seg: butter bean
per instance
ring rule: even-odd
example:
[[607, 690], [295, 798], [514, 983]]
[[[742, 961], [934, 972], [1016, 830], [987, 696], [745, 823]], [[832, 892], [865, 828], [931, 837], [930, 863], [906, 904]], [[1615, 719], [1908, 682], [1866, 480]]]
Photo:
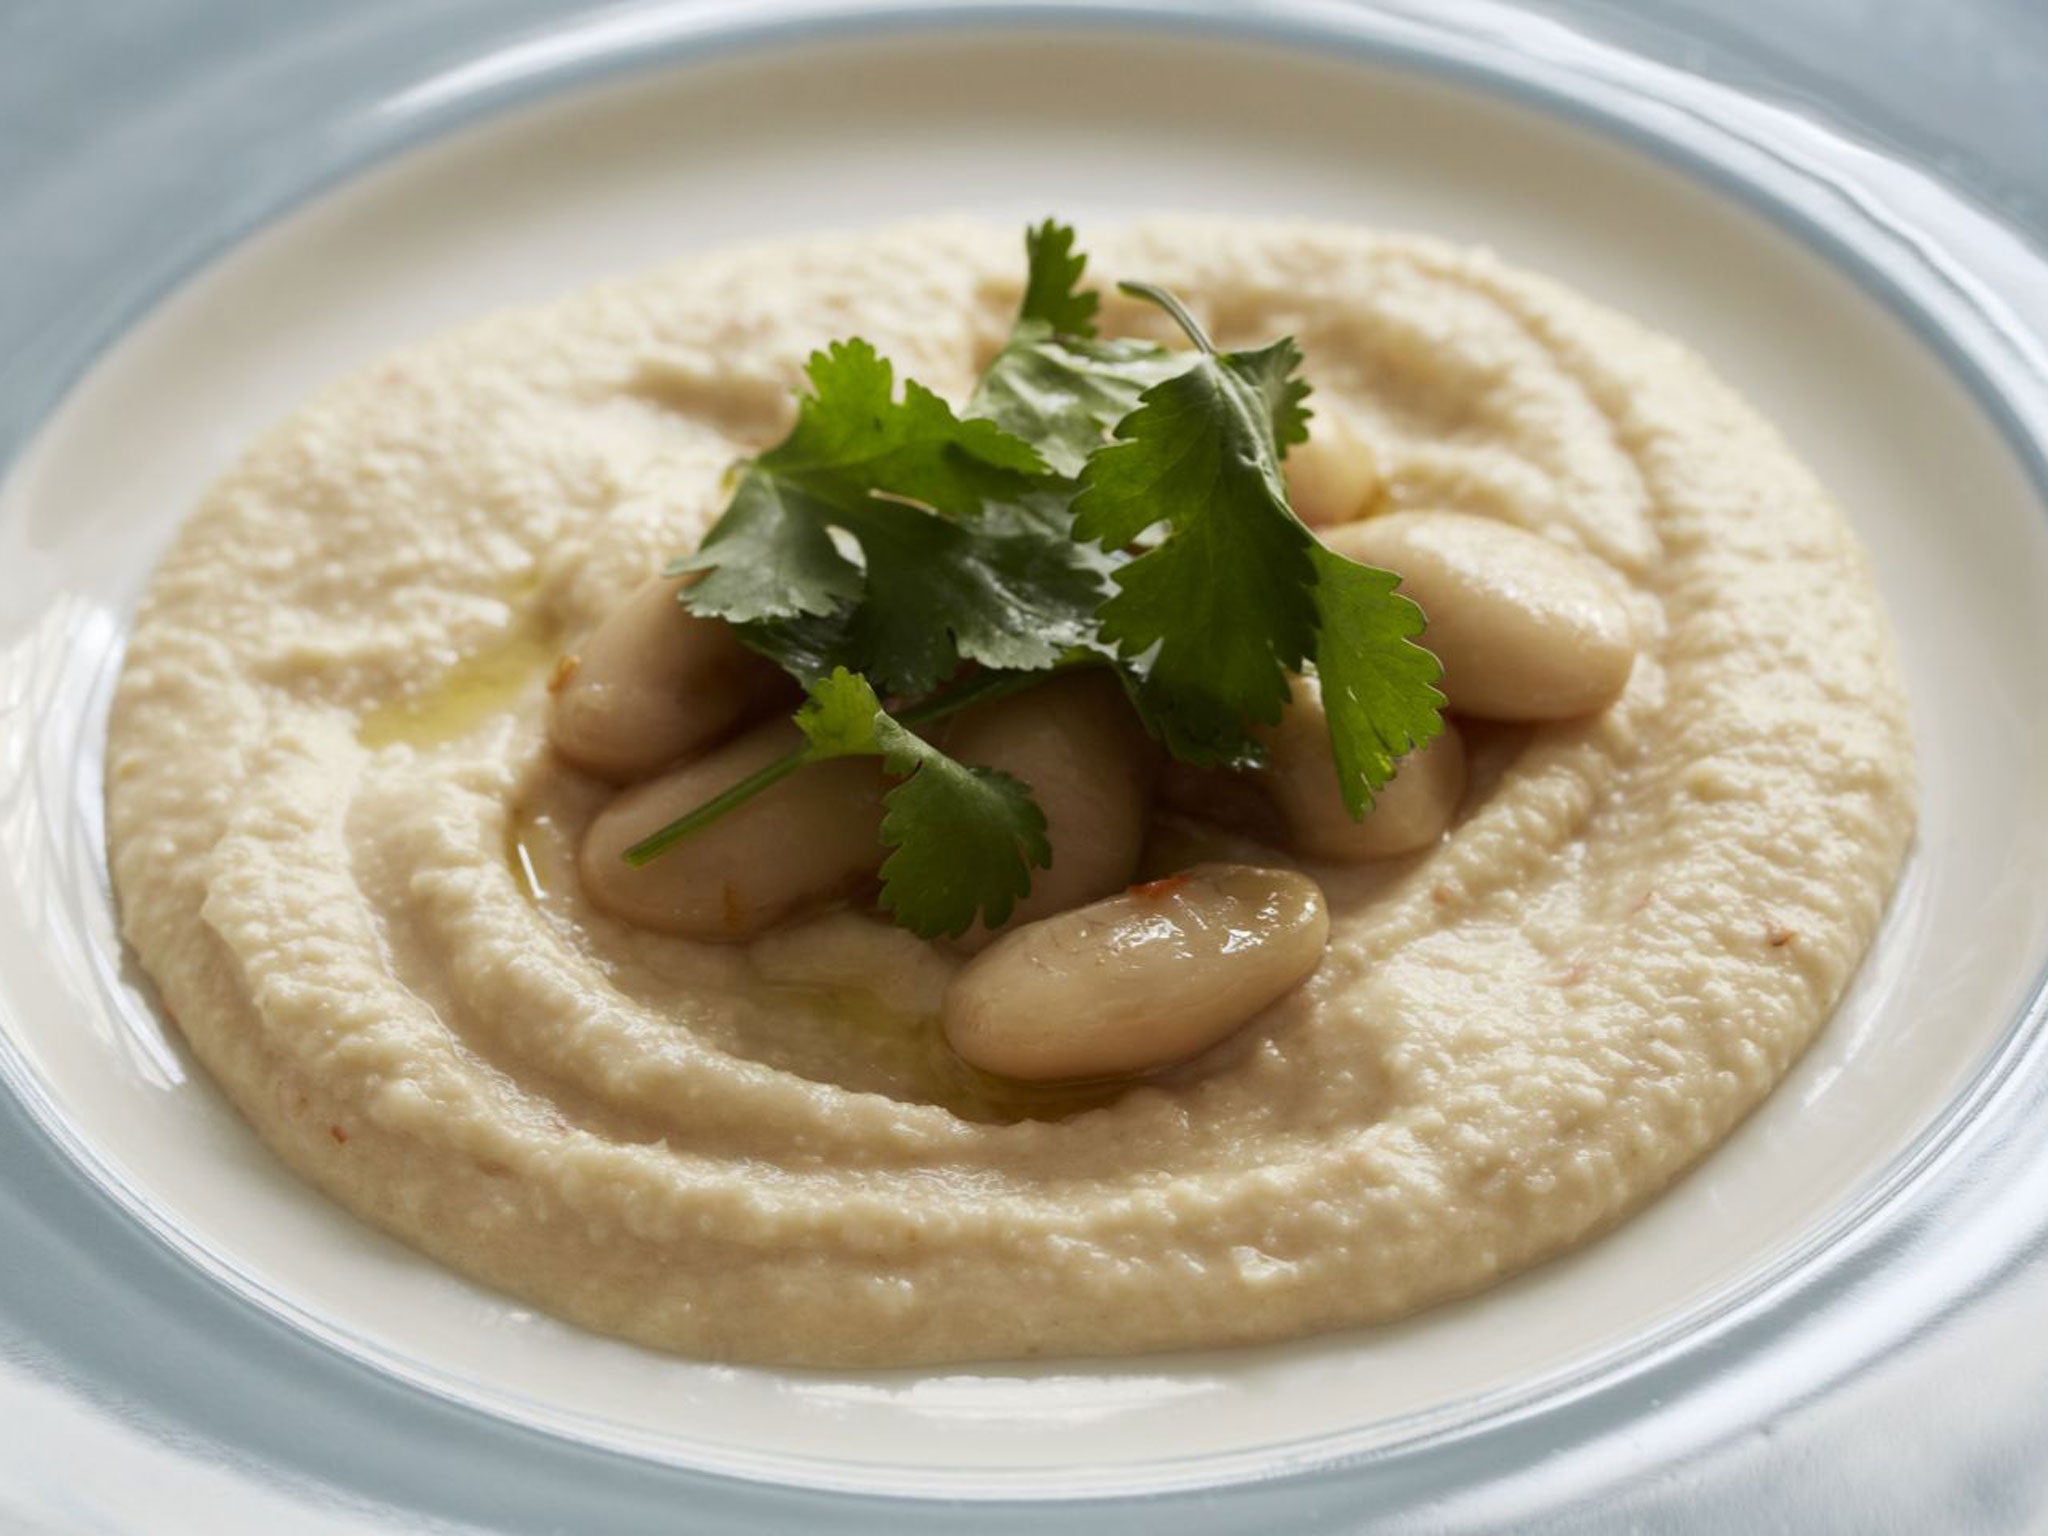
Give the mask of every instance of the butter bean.
[[1309, 440], [1290, 448], [1283, 463], [1290, 503], [1298, 518], [1313, 527], [1344, 523], [1364, 515], [1379, 486], [1379, 475], [1375, 455], [1345, 416], [1324, 408], [1311, 419]]
[[960, 762], [1004, 770], [1028, 785], [1045, 815], [1053, 857], [1050, 866], [1034, 871], [1030, 890], [999, 931], [977, 925], [958, 941], [963, 948], [980, 949], [998, 933], [1117, 891], [1133, 879], [1146, 833], [1146, 819], [1157, 770], [1157, 754], [1118, 683], [1110, 675], [1074, 674], [967, 712], [948, 722], [940, 744]]
[[1568, 719], [1599, 711], [1619, 697], [1630, 675], [1636, 651], [1626, 610], [1604, 573], [1592, 560], [1538, 535], [1494, 519], [1447, 511], [1391, 513], [1329, 530], [1322, 535], [1327, 546], [1350, 559], [1399, 573], [1402, 591], [1421, 605], [1429, 624], [1421, 642], [1438, 656], [1446, 669], [1441, 688], [1455, 710], [1487, 718], [1534, 721]]
[[1318, 679], [1307, 676], [1294, 679], [1292, 697], [1279, 724], [1267, 735], [1268, 763], [1256, 775], [1286, 821], [1291, 847], [1305, 857], [1346, 863], [1398, 857], [1438, 842], [1451, 821], [1465, 789], [1466, 767], [1462, 741], [1455, 727], [1447, 722], [1442, 734], [1400, 761], [1394, 779], [1380, 791], [1364, 820], [1353, 820], [1345, 806], [1338, 782]]
[[1316, 883], [1292, 871], [1208, 864], [1024, 926], [1004, 936], [955, 975], [943, 1000], [942, 1023], [949, 1043], [966, 1062], [985, 1071], [1022, 1079], [1057, 1080], [1152, 1072], [1194, 1056], [1228, 1035], [1291, 990], [1316, 969], [1328, 939], [1328, 913]]
[[617, 784], [637, 780], [711, 745], [756, 709], [789, 696], [791, 686], [775, 666], [745, 648], [727, 623], [692, 615], [676, 598], [686, 578], [656, 577], [636, 589], [582, 642], [552, 698], [548, 726], [549, 740], [562, 759], [587, 772]]
[[878, 839], [886, 781], [875, 758], [847, 758], [807, 766], [638, 869], [623, 861], [624, 850], [797, 746], [801, 736], [791, 723], [781, 720], [758, 728], [688, 764], [620, 793], [589, 825], [579, 852], [578, 871], [585, 893], [597, 907], [636, 926], [708, 941], [745, 941], [804, 908], [822, 904], [875, 873], [885, 853]]

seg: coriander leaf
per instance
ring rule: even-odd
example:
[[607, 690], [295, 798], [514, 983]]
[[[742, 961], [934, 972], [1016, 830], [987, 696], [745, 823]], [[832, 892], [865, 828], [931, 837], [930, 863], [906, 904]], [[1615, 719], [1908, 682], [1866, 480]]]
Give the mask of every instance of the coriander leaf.
[[1070, 479], [1078, 476], [1089, 455], [1102, 446], [1110, 427], [1134, 409], [1143, 390], [1188, 366], [1187, 358], [1144, 341], [1061, 338], [1041, 321], [1023, 320], [982, 377], [968, 406], [969, 414], [990, 419], [1010, 433], [1033, 443], [1054, 473]]
[[1250, 764], [1261, 757], [1249, 725], [1276, 722], [1289, 694], [1287, 674], [1299, 671], [1317, 647], [1315, 539], [1290, 511], [1280, 467], [1282, 445], [1306, 437], [1305, 384], [1293, 376], [1300, 356], [1290, 339], [1254, 352], [1217, 353], [1186, 312], [1163, 290], [1124, 285], [1168, 309], [1196, 341], [1201, 353], [1185, 370], [1144, 390], [1137, 409], [1117, 425], [1114, 441], [1088, 458], [1075, 504], [1075, 537], [1118, 550], [1163, 523], [1168, 535], [1114, 572], [1115, 593], [1098, 612], [1099, 631], [1138, 675], [1136, 698], [1150, 725], [1177, 758], [1203, 764]]
[[1027, 279], [1025, 294], [1020, 309], [1020, 321], [1041, 323], [1051, 332], [1073, 337], [1092, 337], [1095, 333], [1094, 316], [1100, 301], [1095, 291], [1080, 291], [1078, 285], [1086, 267], [1086, 256], [1074, 252], [1075, 230], [1050, 218], [1026, 231]]
[[692, 611], [741, 623], [760, 618], [831, 613], [860, 593], [861, 566], [829, 536], [836, 514], [879, 487], [953, 517], [973, 514], [985, 498], [1016, 493], [1045, 467], [1032, 448], [988, 421], [960, 421], [937, 396], [910, 380], [897, 401], [893, 367], [857, 337], [812, 355], [806, 369], [813, 391], [800, 401], [796, 423], [786, 439], [752, 462], [729, 507], [695, 554], [672, 568], [708, 572], [684, 597]]
[[957, 419], [942, 399], [912, 379], [903, 381], [902, 399], [896, 399], [893, 366], [862, 339], [852, 338], [813, 354], [806, 368], [815, 393], [800, 406], [798, 422], [789, 437], [755, 462], [782, 478], [840, 484], [847, 476], [959, 515], [972, 511], [982, 497], [1016, 484], [1014, 476], [1039, 474], [1044, 467], [1031, 446], [982, 421]]
[[1361, 819], [1394, 773], [1397, 759], [1442, 732], [1443, 696], [1434, 685], [1443, 673], [1437, 657], [1412, 641], [1425, 628], [1421, 609], [1395, 591], [1398, 575], [1356, 563], [1320, 546], [1312, 552], [1317, 574], [1315, 594], [1320, 626], [1316, 663], [1340, 787], [1352, 818]]
[[1096, 553], [1071, 541], [1064, 498], [1031, 493], [1012, 505], [990, 507], [971, 530], [943, 522], [914, 508], [892, 508], [882, 501], [843, 520], [856, 533], [867, 556], [866, 602], [832, 613], [753, 622], [738, 627], [743, 641], [807, 685], [839, 665], [854, 663], [874, 672], [894, 694], [920, 694], [954, 671], [961, 656], [995, 669], [1036, 671], [1052, 666], [1070, 651], [1094, 643], [1093, 613], [1105, 591], [1104, 562]]
[[665, 573], [672, 576], [695, 570], [710, 573], [681, 594], [681, 601], [693, 612], [742, 624], [769, 617], [824, 616], [857, 599], [862, 589], [862, 571], [830, 538], [834, 501], [756, 467], [743, 474], [731, 503], [694, 555], [672, 560]]
[[888, 715], [867, 680], [840, 667], [813, 684], [795, 720], [808, 742], [811, 760], [853, 755], [879, 754], [890, 772], [906, 776], [885, 795], [881, 841], [893, 850], [882, 865], [881, 904], [905, 926], [924, 938], [961, 934], [979, 917], [991, 927], [1001, 924], [1030, 887], [1032, 867], [1049, 867], [1052, 855], [1044, 816], [1025, 785], [1007, 773], [958, 763]]
[[868, 556], [867, 599], [849, 620], [847, 654], [891, 693], [924, 694], [954, 671], [962, 657], [995, 668], [1034, 670], [1050, 666], [1091, 634], [1091, 616], [1104, 591], [1095, 565], [1069, 540], [1052, 539], [1007, 508], [994, 507], [972, 528], [875, 501], [848, 525]]
[[968, 415], [990, 419], [1012, 435], [1032, 443], [1057, 476], [1077, 478], [1087, 457], [1102, 445], [1111, 426], [1134, 409], [1142, 390], [1187, 366], [1187, 359], [1146, 341], [1095, 339], [1093, 318], [1098, 296], [1074, 290], [1085, 267], [1085, 257], [1072, 253], [1072, 229], [1049, 221], [1026, 234], [1030, 275], [1020, 315], [1006, 345], [986, 369], [968, 405]]
[[[811, 715], [812, 733], [801, 744], [668, 823], [625, 851], [624, 861], [637, 868], [656, 859], [679, 842], [734, 811], [808, 763], [865, 751], [859, 743], [870, 730], [865, 701], [873, 696], [836, 681], [831, 688], [820, 686], [831, 680], [821, 672], [808, 703], [818, 704], [821, 712]], [[964, 710], [1035, 687], [1059, 672], [1102, 665], [1099, 655], [1079, 649], [1050, 669], [1007, 672], [985, 668], [892, 717], [905, 727], [928, 726]]]
[[726, 512], [696, 554], [670, 567], [708, 573], [682, 595], [691, 611], [733, 621], [747, 642], [808, 682], [833, 664], [853, 666], [892, 693], [923, 693], [967, 659], [1002, 668], [1043, 668], [1086, 637], [1102, 586], [1097, 562], [1020, 511], [1041, 491], [1046, 465], [1034, 449], [989, 419], [957, 418], [939, 397], [910, 380], [897, 397], [893, 369], [865, 342], [853, 339], [813, 355], [808, 368], [811, 386], [788, 438], [753, 461]]
[[883, 705], [863, 678], [837, 667], [807, 688], [807, 697], [793, 717], [807, 743], [807, 756], [814, 760], [880, 753], [874, 722]]

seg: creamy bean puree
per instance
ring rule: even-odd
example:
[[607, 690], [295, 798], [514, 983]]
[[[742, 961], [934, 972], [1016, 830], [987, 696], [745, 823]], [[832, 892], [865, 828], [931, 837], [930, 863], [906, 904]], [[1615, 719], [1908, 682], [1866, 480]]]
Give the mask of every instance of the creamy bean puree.
[[[1442, 638], [1455, 733], [1388, 790], [1387, 822], [1317, 828], [1282, 729], [1263, 824], [1186, 815], [1231, 788], [1170, 770], [1141, 874], [1212, 862], [1304, 871], [1259, 882], [1229, 867], [1159, 893], [1287, 913], [1308, 978], [1194, 1058], [1145, 1077], [1035, 1082], [966, 1065], [939, 1023], [956, 973], [985, 964], [952, 1000], [961, 1048], [995, 1068], [1035, 1045], [990, 947], [926, 942], [876, 916], [861, 890], [732, 943], [706, 942], [593, 905], [576, 867], [584, 830], [618, 790], [548, 746], [549, 673], [722, 511], [732, 464], [782, 435], [811, 349], [855, 333], [957, 405], [1008, 329], [1021, 284], [1012, 232], [955, 224], [722, 253], [468, 326], [350, 377], [265, 434], [188, 521], [141, 603], [113, 714], [107, 766], [111, 856], [125, 932], [198, 1057], [282, 1158], [357, 1213], [467, 1274], [590, 1327], [721, 1360], [876, 1364], [1223, 1345], [1367, 1323], [1470, 1292], [1598, 1234], [1672, 1181], [1759, 1103], [1829, 1015], [1874, 932], [1912, 831], [1912, 753], [1899, 676], [1866, 560], [1824, 492], [1769, 427], [1683, 347], [1485, 253], [1334, 228], [1159, 221], [1095, 240], [1093, 273], [1170, 283], [1224, 346], [1297, 336], [1315, 389], [1315, 436], [1290, 464], [1301, 506], [1331, 496], [1367, 515], [1327, 536], [1415, 579], [1511, 525], [1600, 586], [1618, 619], [1586, 641], [1598, 678], [1516, 675], [1519, 723], [1502, 723], [1447, 603]], [[1086, 910], [1011, 954], [1016, 971], [1101, 928]], [[1167, 338], [1159, 312], [1112, 297], [1107, 329]], [[1193, 1021], [1214, 1001], [1163, 971]], [[1077, 1027], [1085, 988], [1046, 1029]]]

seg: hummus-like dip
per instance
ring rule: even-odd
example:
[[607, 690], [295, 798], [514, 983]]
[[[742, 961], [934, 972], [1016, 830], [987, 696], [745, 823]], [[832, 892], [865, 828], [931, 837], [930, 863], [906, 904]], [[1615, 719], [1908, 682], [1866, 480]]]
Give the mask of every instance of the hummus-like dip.
[[[113, 714], [107, 775], [111, 854], [125, 932], [199, 1058], [278, 1153], [351, 1209], [467, 1274], [598, 1330], [722, 1360], [863, 1364], [1213, 1346], [1375, 1321], [1475, 1290], [1597, 1234], [1667, 1185], [1757, 1105], [1825, 1021], [1874, 933], [1912, 831], [1912, 761], [1903, 692], [1866, 560], [1830, 500], [1774, 432], [1681, 346], [1483, 253], [1332, 228], [1157, 222], [1094, 243], [1094, 273], [1170, 283], [1226, 345], [1297, 335], [1321, 403], [1347, 410], [1376, 450], [1388, 505], [1455, 508], [1521, 523], [1597, 557], [1626, 590], [1642, 652], [1623, 698], [1597, 718], [1480, 738], [1463, 819], [1430, 852], [1373, 866], [1316, 868], [1333, 917], [1330, 950], [1310, 981], [1200, 1061], [1122, 1092], [1008, 1087], [949, 1058], [933, 1018], [956, 957], [849, 908], [732, 947], [629, 929], [585, 902], [573, 872], [577, 832], [609, 792], [551, 757], [542, 728], [548, 663], [718, 515], [728, 466], [781, 434], [807, 353], [852, 333], [956, 401], [1006, 333], [1021, 281], [1013, 234], [956, 224], [724, 253], [469, 326], [351, 377], [263, 436], [188, 522], [142, 602]], [[1112, 299], [1109, 325], [1165, 336], [1159, 317]]]

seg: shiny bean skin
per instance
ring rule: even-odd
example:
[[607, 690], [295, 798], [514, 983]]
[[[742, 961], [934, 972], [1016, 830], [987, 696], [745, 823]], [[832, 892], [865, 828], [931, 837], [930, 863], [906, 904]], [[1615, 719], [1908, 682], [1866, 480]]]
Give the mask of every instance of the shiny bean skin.
[[886, 781], [876, 758], [849, 758], [808, 765], [638, 869], [623, 861], [624, 850], [782, 755], [801, 740], [792, 723], [780, 721], [753, 730], [695, 761], [624, 791], [592, 820], [579, 851], [579, 873], [585, 894], [601, 909], [635, 926], [706, 941], [733, 942], [750, 939], [791, 915], [843, 894], [874, 873], [885, 853], [878, 836]]
[[1133, 879], [1146, 835], [1146, 820], [1158, 768], [1157, 754], [1118, 683], [1107, 673], [1084, 673], [1062, 678], [966, 712], [948, 722], [940, 744], [964, 763], [1003, 770], [1028, 785], [1045, 816], [1053, 857], [1049, 867], [1034, 870], [1030, 893], [1016, 905], [1003, 927], [992, 931], [977, 924], [958, 943], [978, 950], [998, 933], [1120, 890]]
[[1502, 720], [1547, 721], [1575, 718], [1601, 710], [1618, 698], [1627, 682], [1637, 653], [1627, 610], [1597, 563], [1552, 541], [1495, 519], [1448, 511], [1391, 513], [1323, 531], [1324, 543], [1349, 559], [1397, 572], [1404, 592], [1422, 608], [1429, 624], [1421, 640], [1445, 665], [1441, 687], [1454, 710]]
[[1377, 461], [1371, 449], [1342, 414], [1321, 409], [1311, 420], [1309, 440], [1290, 448], [1283, 463], [1290, 504], [1298, 517], [1313, 528], [1344, 523], [1365, 515], [1380, 485]]
[[549, 741], [564, 761], [614, 784], [636, 781], [709, 747], [752, 713], [789, 696], [793, 688], [774, 665], [746, 649], [727, 623], [690, 614], [676, 598], [687, 578], [655, 577], [633, 591], [583, 642], [564, 667], [565, 675], [552, 694], [548, 725]]
[[1291, 847], [1306, 858], [1348, 863], [1398, 857], [1430, 846], [1443, 837], [1464, 793], [1466, 766], [1462, 740], [1455, 726], [1446, 721], [1442, 734], [1400, 760], [1394, 778], [1377, 794], [1372, 808], [1362, 821], [1351, 818], [1339, 786], [1319, 684], [1310, 676], [1294, 679], [1292, 696], [1279, 725], [1267, 733], [1268, 763], [1255, 775], [1285, 820]]
[[1188, 1059], [1219, 1041], [1293, 989], [1316, 968], [1327, 944], [1329, 920], [1322, 893], [1313, 881], [1293, 871], [1207, 864], [1020, 927], [1000, 939], [956, 974], [944, 998], [942, 1020], [947, 1039], [961, 1059], [982, 1070], [1019, 1079], [1048, 1081], [1149, 1073]]

